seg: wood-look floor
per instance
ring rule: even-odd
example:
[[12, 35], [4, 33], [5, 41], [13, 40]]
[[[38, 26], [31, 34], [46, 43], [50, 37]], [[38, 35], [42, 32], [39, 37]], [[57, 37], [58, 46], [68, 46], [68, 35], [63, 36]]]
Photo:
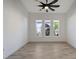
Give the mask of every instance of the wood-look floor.
[[8, 59], [76, 59], [76, 53], [75, 48], [73, 48], [66, 43], [29, 43], [23, 47], [16, 52], [12, 55], [7, 58]]

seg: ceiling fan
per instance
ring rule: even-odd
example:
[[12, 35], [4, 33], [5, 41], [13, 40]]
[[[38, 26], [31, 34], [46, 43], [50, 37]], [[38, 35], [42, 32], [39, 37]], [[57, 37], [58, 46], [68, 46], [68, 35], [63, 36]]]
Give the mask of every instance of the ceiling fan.
[[59, 5], [55, 5], [56, 2], [58, 2], [58, 0], [55, 0], [49, 3], [48, 4], [48, 0], [46, 0], [46, 3], [44, 3], [40, 1], [36, 0], [37, 1], [42, 4], [37, 6], [40, 7], [41, 7], [43, 8], [39, 10], [41, 11], [43, 9], [47, 10], [46, 11], [47, 13], [49, 8], [51, 11], [55, 11], [56, 10], [52, 8], [56, 8], [61, 6]]

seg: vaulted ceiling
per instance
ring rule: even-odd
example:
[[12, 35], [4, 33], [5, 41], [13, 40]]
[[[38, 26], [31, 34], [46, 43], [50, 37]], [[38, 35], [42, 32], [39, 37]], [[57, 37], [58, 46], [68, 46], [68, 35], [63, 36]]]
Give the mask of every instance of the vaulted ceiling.
[[[35, 13], [39, 13], [40, 12], [45, 13], [45, 10], [40, 11], [41, 7], [36, 6], [41, 4], [38, 2], [35, 1], [37, 0], [20, 0], [26, 9], [30, 12]], [[60, 0], [56, 3], [54, 3], [61, 6], [59, 8], [55, 8], [55, 11], [53, 11], [49, 10], [49, 13], [66, 13], [69, 9], [75, 0]], [[40, 0], [38, 0], [43, 2], [46, 3], [46, 0]], [[54, 1], [52, 0], [48, 0], [48, 2]]]

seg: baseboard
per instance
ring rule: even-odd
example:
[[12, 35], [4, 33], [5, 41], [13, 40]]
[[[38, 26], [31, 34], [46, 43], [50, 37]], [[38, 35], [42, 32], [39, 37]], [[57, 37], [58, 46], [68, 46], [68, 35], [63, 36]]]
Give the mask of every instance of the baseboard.
[[71, 44], [67, 42], [68, 45], [73, 48], [75, 49], [77, 48], [71, 45]]
[[59, 41], [49, 42], [45, 41], [47, 42], [43, 41], [41, 42], [35, 41], [31, 41], [27, 43], [68, 43], [65, 41]]

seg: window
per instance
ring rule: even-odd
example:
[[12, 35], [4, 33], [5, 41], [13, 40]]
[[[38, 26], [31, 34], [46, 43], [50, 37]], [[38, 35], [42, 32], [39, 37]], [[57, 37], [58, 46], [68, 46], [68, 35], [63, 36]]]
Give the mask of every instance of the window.
[[36, 20], [36, 32], [37, 36], [41, 37], [42, 35], [42, 20]]
[[[59, 36], [59, 30], [60, 30], [60, 21], [59, 20], [53, 20], [53, 26], [51, 27], [51, 22], [52, 22], [51, 20], [37, 20], [35, 21], [35, 26], [36, 26], [36, 34], [38, 37], [42, 37], [42, 36], [50, 36], [54, 34], [54, 36]], [[53, 29], [52, 29], [53, 28]], [[51, 30], [52, 30], [52, 31]], [[51, 32], [50, 32], [51, 31]]]
[[54, 36], [59, 36], [59, 28], [60, 24], [59, 20], [54, 20], [53, 22], [53, 26]]
[[50, 36], [50, 32], [51, 22], [50, 20], [45, 20], [45, 36]]

